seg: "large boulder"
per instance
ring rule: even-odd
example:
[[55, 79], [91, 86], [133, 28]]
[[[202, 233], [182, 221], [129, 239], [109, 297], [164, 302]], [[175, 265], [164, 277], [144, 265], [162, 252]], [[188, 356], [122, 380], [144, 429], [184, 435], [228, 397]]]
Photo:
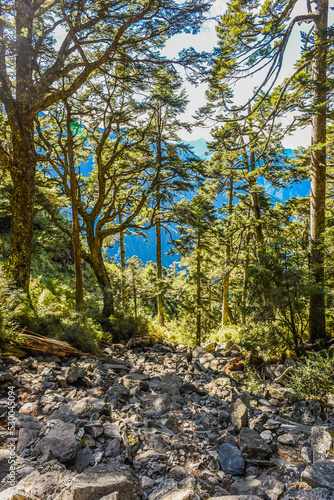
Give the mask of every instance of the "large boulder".
[[226, 473], [234, 475], [242, 475], [244, 471], [245, 467], [245, 461], [240, 450], [235, 446], [228, 443], [223, 443], [219, 448], [219, 452], [218, 457], [222, 470]]
[[321, 459], [325, 459], [330, 458], [333, 454], [333, 431], [331, 431], [327, 428], [322, 426], [313, 426], [311, 434], [311, 445], [313, 453], [313, 463]]
[[33, 456], [37, 456], [45, 454], [49, 451], [52, 451], [53, 455], [62, 463], [72, 460], [74, 458], [79, 447], [79, 443], [76, 438], [75, 434], [76, 428], [75, 424], [59, 421], [51, 429], [37, 444], [32, 453]]
[[309, 466], [302, 472], [301, 476], [301, 480], [305, 482], [314, 488], [326, 488], [334, 492], [334, 460], [319, 460], [313, 464]]
[[142, 497], [142, 491], [139, 479], [128, 465], [117, 464], [109, 465], [102, 464], [88, 469], [77, 477], [70, 490], [73, 496], [73, 500], [99, 500], [104, 496], [108, 495], [115, 492], [119, 492], [119, 499], [130, 500], [140, 500]]
[[[57, 460], [46, 463], [44, 466], [39, 467], [22, 479], [17, 485], [15, 495], [9, 491], [5, 491], [1, 500], [12, 500], [29, 498], [27, 499], [36, 498], [42, 500], [50, 500], [56, 498], [59, 493], [67, 487], [74, 475], [72, 472], [66, 471], [66, 468], [60, 464]], [[4, 496], [7, 492], [8, 496]]]

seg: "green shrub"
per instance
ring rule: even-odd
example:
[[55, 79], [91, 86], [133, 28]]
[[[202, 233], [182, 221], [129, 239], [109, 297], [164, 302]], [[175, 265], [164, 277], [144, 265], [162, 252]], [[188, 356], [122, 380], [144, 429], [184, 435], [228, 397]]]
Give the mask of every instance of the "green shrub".
[[25, 315], [28, 308], [29, 308], [26, 295], [16, 290], [10, 281], [2, 267], [0, 267], [0, 343], [3, 349], [7, 349], [8, 345], [12, 345], [20, 343], [15, 332], [15, 330], [18, 325], [18, 318], [23, 315]]
[[334, 374], [333, 364], [328, 355], [324, 355], [317, 353], [312, 353], [306, 360], [298, 364], [297, 368], [294, 369], [291, 376], [291, 385], [293, 392], [292, 397], [297, 400], [309, 399], [317, 401], [326, 407], [329, 393], [333, 392]]
[[73, 312], [70, 316], [62, 319], [59, 329], [55, 337], [56, 339], [68, 342], [74, 347], [84, 352], [87, 352], [95, 354], [99, 352], [99, 342], [103, 336], [102, 328], [93, 319], [88, 317], [83, 313]]
[[114, 315], [115, 316], [110, 316], [108, 324], [103, 325], [106, 331], [105, 338], [114, 342], [118, 342], [125, 341], [129, 340], [132, 336], [142, 335], [146, 335], [150, 333], [149, 328], [149, 318], [142, 316], [138, 316], [136, 319], [134, 316], [130, 315], [121, 312]]

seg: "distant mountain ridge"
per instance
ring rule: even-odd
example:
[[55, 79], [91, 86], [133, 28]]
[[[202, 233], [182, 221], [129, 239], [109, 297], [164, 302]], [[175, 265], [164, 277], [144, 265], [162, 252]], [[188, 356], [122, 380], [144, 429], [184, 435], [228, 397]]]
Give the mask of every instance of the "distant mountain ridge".
[[[155, 228], [146, 231], [147, 238], [147, 242], [141, 237], [134, 235], [129, 235], [125, 237], [125, 246], [126, 258], [136, 255], [144, 264], [150, 261], [156, 262], [156, 245]], [[275, 189], [269, 182], [262, 178], [259, 178], [258, 183], [263, 186], [265, 191], [270, 197], [272, 201], [282, 203], [293, 197], [299, 196], [304, 197], [310, 193], [310, 181], [304, 181], [285, 188]], [[174, 255], [165, 255], [171, 248], [171, 241], [170, 236], [166, 231], [162, 230], [162, 258], [164, 267], [170, 267], [176, 259]], [[206, 140], [202, 138], [192, 141], [187, 141], [186, 144], [192, 147], [195, 155], [202, 159], [208, 158], [207, 152], [208, 152]], [[117, 244], [107, 252], [118, 261], [120, 261], [120, 254], [119, 245]], [[285, 152], [288, 157], [293, 157], [293, 153], [291, 149], [287, 149]]]

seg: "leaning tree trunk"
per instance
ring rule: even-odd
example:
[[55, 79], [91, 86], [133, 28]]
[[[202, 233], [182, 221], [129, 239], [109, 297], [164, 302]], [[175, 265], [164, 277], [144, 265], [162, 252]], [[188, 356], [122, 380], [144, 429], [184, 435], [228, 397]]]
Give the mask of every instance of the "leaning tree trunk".
[[95, 246], [91, 250], [91, 254], [83, 254], [83, 258], [89, 263], [93, 270], [103, 295], [103, 305], [102, 314], [107, 317], [114, 314], [114, 300], [113, 293], [110, 280], [102, 255], [102, 245], [95, 242]]
[[324, 270], [324, 250], [326, 175], [326, 101], [327, 97], [326, 88], [327, 79], [326, 70], [326, 64], [327, 52], [326, 48], [328, 15], [328, 0], [319, 0], [316, 4], [317, 17], [315, 21], [316, 30], [315, 34], [316, 52], [312, 68], [313, 96], [312, 137], [311, 144], [312, 148], [311, 155], [311, 183], [310, 206], [310, 272], [316, 287], [310, 298], [309, 313], [309, 341], [313, 343], [318, 340], [327, 338], [326, 330], [325, 315]]

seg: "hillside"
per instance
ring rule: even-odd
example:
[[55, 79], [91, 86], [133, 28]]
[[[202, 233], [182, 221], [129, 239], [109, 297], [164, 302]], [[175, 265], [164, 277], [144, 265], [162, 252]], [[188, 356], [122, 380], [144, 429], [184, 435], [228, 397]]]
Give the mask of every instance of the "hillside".
[[[239, 346], [230, 341], [205, 348], [198, 346], [192, 349], [162, 342], [153, 346], [133, 341], [128, 348], [120, 344], [105, 348], [103, 361], [86, 357], [79, 359], [37, 354], [20, 360], [12, 356], [3, 357], [1, 361], [2, 392], [1, 411], [6, 411], [7, 388], [16, 378], [15, 396], [18, 410], [14, 435], [17, 440], [16, 481], [15, 494], [7, 482], [9, 449], [4, 447], [0, 451], [2, 486], [0, 500], [219, 500], [331, 500], [334, 494], [334, 469], [333, 440], [334, 430], [333, 399], [324, 414], [317, 402], [289, 400], [291, 370], [296, 369], [296, 362], [290, 359], [283, 363], [276, 361], [257, 369], [261, 376], [251, 383], [244, 369], [245, 362]], [[2, 440], [8, 431], [4, 428], [1, 433]], [[250, 362], [258, 363], [255, 357]]]

